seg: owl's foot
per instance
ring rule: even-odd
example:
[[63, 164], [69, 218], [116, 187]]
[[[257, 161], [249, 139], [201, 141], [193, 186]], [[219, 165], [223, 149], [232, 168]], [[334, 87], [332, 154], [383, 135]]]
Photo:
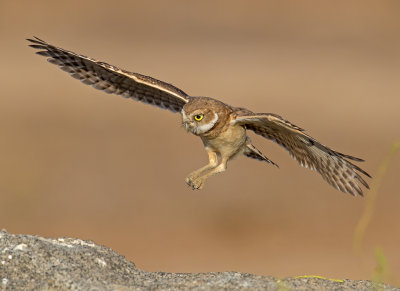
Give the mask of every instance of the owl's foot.
[[205, 179], [203, 179], [191, 176], [188, 176], [185, 180], [186, 184], [192, 188], [192, 190], [201, 190], [204, 186]]

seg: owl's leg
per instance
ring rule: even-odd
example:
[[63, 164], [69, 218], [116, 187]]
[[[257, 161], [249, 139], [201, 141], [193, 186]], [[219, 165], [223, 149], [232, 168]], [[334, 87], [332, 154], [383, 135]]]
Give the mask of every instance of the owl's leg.
[[206, 148], [206, 150], [208, 154], [209, 160], [209, 164], [189, 174], [187, 178], [185, 179], [186, 183], [190, 186], [192, 186], [192, 181], [196, 179], [202, 174], [207, 171], [215, 168], [218, 164], [218, 158], [217, 153], [211, 150]]
[[207, 173], [194, 179], [192, 179], [188, 185], [192, 187], [193, 191], [195, 189], [202, 189], [207, 178], [218, 173], [225, 171], [227, 167], [227, 163], [229, 159], [229, 157], [223, 157], [220, 164]]

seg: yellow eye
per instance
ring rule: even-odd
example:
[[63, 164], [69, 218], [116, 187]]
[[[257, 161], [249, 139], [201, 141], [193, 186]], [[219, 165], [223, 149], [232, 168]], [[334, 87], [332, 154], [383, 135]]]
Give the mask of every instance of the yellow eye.
[[201, 121], [203, 119], [204, 115], [202, 114], [198, 114], [194, 116], [194, 119], [197, 121]]

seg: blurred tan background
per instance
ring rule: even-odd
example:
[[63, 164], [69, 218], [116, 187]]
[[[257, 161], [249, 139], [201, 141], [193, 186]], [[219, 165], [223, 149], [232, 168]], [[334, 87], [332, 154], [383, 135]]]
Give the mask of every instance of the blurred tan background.
[[271, 142], [250, 134], [254, 142], [267, 156], [280, 165], [279, 170], [267, 164], [244, 158], [231, 162], [227, 172], [211, 178], [203, 191], [192, 191], [184, 183], [185, 175], [208, 162], [200, 140], [181, 129], [179, 115], [98, 91], [75, 80], [34, 53], [24, 39], [34, 35], [58, 46], [172, 83], [189, 94], [214, 97], [236, 106], [244, 106], [257, 112], [273, 112], [306, 129], [309, 134], [336, 150], [366, 159], [361, 166], [373, 176], [392, 143], [400, 138], [400, 1], [65, 1], [10, 1], [0, 0], [1, 67], [0, 135], [0, 227], [14, 233], [26, 233], [52, 237], [64, 236], [90, 239], [114, 249], [147, 271], [186, 272], [237, 271], [282, 277], [315, 274], [334, 278], [371, 279], [375, 265], [374, 248], [382, 247], [391, 270], [386, 280], [394, 284], [400, 282], [400, 193], [399, 189], [400, 155], [395, 157], [380, 189], [372, 222], [365, 235], [363, 262], [352, 251], [353, 234], [366, 200], [339, 192], [327, 184], [315, 173], [302, 168], [282, 149]]

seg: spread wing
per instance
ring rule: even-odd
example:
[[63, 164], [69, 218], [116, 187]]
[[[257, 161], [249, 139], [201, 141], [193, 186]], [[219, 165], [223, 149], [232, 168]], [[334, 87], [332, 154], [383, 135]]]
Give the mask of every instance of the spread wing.
[[26, 39], [32, 43], [30, 46], [39, 50], [37, 54], [47, 57], [49, 62], [58, 66], [63, 70], [67, 72], [73, 77], [80, 80], [85, 84], [92, 85], [94, 88], [105, 91], [107, 93], [112, 93], [153, 105], [176, 112], [180, 112], [183, 106], [188, 102], [190, 97], [184, 92], [170, 84], [158, 80], [151, 77], [135, 73], [129, 72], [103, 62], [56, 47], [40, 39], [35, 37], [35, 39]]
[[236, 118], [231, 122], [242, 125], [258, 134], [279, 144], [289, 151], [289, 154], [303, 166], [315, 170], [322, 175], [323, 179], [339, 190], [354, 195], [358, 194], [363, 196], [363, 192], [358, 183], [358, 182], [369, 189], [369, 186], [361, 176], [363, 174], [369, 177], [371, 176], [360, 168], [348, 160], [360, 162], [364, 160], [337, 152], [323, 145], [308, 135], [304, 133], [304, 130], [277, 115], [268, 113], [262, 113], [256, 114], [243, 108], [236, 109]]

